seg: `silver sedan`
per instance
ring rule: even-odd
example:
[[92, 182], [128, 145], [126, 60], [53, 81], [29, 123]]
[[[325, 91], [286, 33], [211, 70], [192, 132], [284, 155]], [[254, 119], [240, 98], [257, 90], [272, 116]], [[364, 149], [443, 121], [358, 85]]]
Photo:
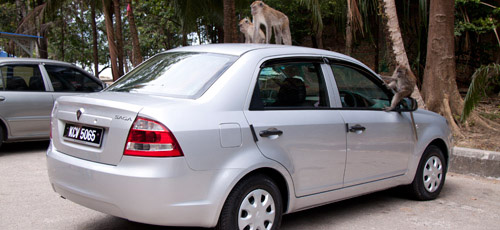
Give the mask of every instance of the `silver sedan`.
[[415, 100], [406, 97], [394, 111], [385, 112], [393, 95], [377, 74], [355, 59], [333, 52], [300, 47], [250, 44], [221, 44], [179, 48], [152, 57], [102, 92], [58, 99], [52, 113], [52, 141], [47, 153], [47, 166], [52, 188], [63, 197], [89, 208], [133, 221], [159, 225], [215, 227], [219, 229], [279, 229], [282, 215], [404, 184], [416, 200], [434, 200], [443, 188], [452, 144], [450, 132], [445, 119], [437, 114], [417, 108]]
[[99, 91], [104, 88], [104, 83], [80, 68], [65, 62], [55, 61], [44, 59], [20, 58], [0, 58], [0, 146], [5, 142], [27, 141], [34, 140], [49, 139], [50, 127], [50, 115], [55, 101], [58, 97], [66, 95], [73, 95]]

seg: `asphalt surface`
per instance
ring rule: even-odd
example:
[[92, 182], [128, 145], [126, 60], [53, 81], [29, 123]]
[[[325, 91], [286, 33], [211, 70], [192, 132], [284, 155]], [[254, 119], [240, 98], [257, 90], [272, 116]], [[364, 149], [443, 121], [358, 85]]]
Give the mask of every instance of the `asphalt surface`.
[[[293, 230], [312, 229], [316, 230], [347, 229], [500, 229], [500, 180], [480, 177], [449, 173], [447, 177], [445, 186], [439, 198], [433, 201], [423, 202], [408, 200], [401, 189], [393, 189], [332, 204], [284, 216], [281, 230]], [[94, 211], [60, 198], [52, 189], [48, 180], [45, 161], [45, 150], [48, 146], [48, 142], [4, 144], [0, 149], [0, 230], [19, 229], [126, 229], [198, 230], [201, 228], [178, 228], [153, 226], [133, 222]]]

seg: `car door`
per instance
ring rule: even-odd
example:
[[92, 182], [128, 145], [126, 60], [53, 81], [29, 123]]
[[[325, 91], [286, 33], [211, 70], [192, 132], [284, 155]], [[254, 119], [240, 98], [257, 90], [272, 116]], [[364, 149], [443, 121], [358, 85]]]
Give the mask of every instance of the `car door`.
[[50, 88], [53, 92], [53, 96], [54, 100], [61, 96], [88, 93], [101, 91], [103, 87], [102, 83], [82, 70], [68, 65], [44, 64], [44, 70], [50, 80]]
[[344, 182], [344, 186], [349, 186], [401, 175], [406, 173], [408, 166], [408, 161], [413, 149], [414, 141], [411, 118], [409, 112], [384, 111], [385, 107], [390, 105], [392, 94], [383, 84], [381, 80], [376, 77], [362, 67], [347, 63], [333, 62], [330, 66], [334, 76], [336, 87], [340, 95], [340, 112], [346, 124], [347, 130], [347, 156]]
[[326, 87], [328, 79], [325, 80], [323, 73], [328, 66], [322, 64], [321, 59], [315, 61], [309, 59], [303, 60], [299, 59], [293, 60], [269, 60], [259, 69], [256, 83], [250, 107], [245, 113], [249, 123], [253, 126], [257, 145], [263, 155], [284, 165], [289, 171], [292, 177], [296, 195], [301, 196], [342, 188], [346, 153], [346, 135], [344, 122], [339, 111], [330, 110], [330, 93]]
[[0, 74], [2, 79], [0, 95], [0, 117], [8, 127], [9, 134], [9, 138], [27, 138], [48, 137], [50, 129], [50, 116], [53, 105], [53, 99], [51, 94], [46, 92], [46, 86], [41, 74], [38, 64], [5, 64], [0, 66]]

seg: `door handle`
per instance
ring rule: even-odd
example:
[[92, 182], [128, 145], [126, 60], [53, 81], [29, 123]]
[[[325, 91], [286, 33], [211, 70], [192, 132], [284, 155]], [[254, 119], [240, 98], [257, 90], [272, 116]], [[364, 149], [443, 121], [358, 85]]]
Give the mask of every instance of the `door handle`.
[[259, 132], [259, 135], [262, 137], [267, 137], [277, 135], [279, 136], [283, 134], [283, 131], [279, 130], [275, 128], [268, 128], [270, 129], [264, 130]]
[[5, 99], [5, 97], [1, 96], [0, 97], [0, 101], [4, 101]]
[[356, 133], [365, 131], [366, 129], [365, 127], [358, 124], [356, 125], [355, 125], [349, 128], [349, 132], [353, 132]]

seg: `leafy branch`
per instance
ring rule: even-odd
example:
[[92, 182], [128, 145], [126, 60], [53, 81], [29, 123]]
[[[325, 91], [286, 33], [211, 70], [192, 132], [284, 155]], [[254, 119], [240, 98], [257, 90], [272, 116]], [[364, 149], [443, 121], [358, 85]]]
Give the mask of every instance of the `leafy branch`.
[[465, 122], [481, 99], [487, 95], [487, 91], [494, 85], [500, 85], [500, 64], [495, 63], [486, 66], [482, 66], [475, 71], [472, 77], [472, 81], [470, 85], [465, 98], [463, 111], [461, 117], [461, 122]]

